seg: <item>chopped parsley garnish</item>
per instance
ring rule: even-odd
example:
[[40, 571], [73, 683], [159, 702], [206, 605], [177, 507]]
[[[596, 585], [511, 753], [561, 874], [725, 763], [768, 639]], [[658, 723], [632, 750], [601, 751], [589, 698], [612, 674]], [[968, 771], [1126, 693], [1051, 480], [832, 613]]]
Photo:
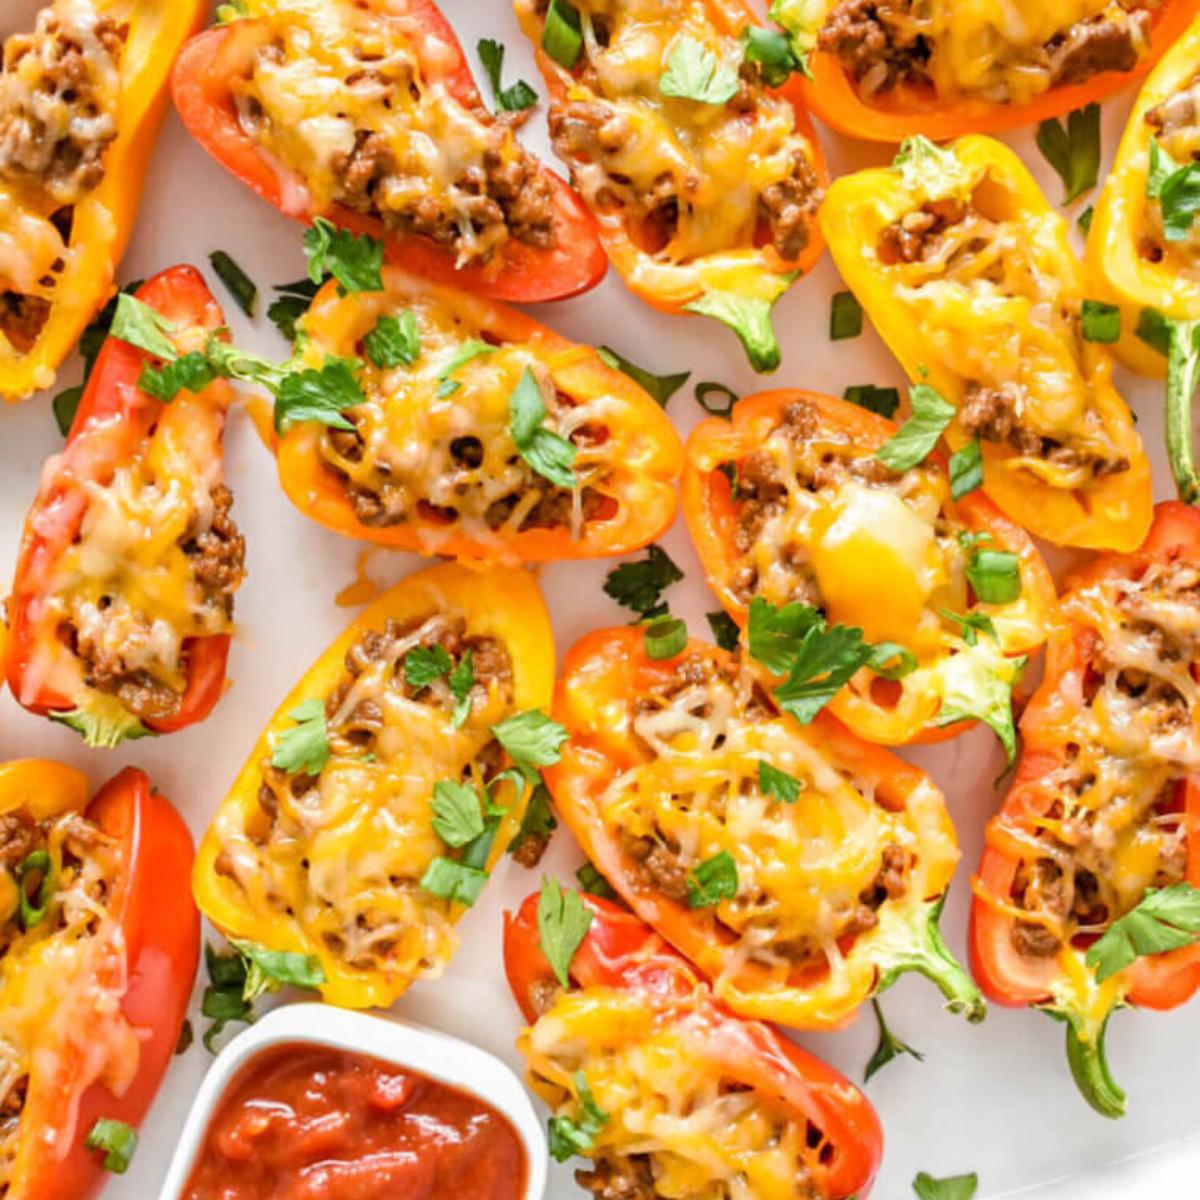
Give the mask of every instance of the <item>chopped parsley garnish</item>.
[[890, 387], [880, 387], [870, 384], [848, 386], [843, 393], [844, 399], [890, 420], [894, 415], [900, 403], [900, 397], [898, 389]]
[[720, 648], [729, 652], [734, 652], [739, 648], [740, 630], [736, 622], [725, 611], [716, 611], [705, 614], [716, 643]]
[[981, 632], [994, 640], [998, 640], [998, 635], [991, 617], [986, 614], [973, 612], [964, 614], [959, 614], [947, 609], [943, 608], [938, 611], [942, 617], [959, 625], [962, 637], [968, 646], [974, 646], [978, 644], [978, 636]]
[[491, 728], [493, 734], [518, 767], [537, 769], [555, 764], [559, 761], [562, 746], [569, 736], [565, 727], [554, 721], [539, 710], [532, 709], [510, 717]]
[[688, 639], [688, 630], [685, 622], [668, 614], [654, 618], [644, 625], [644, 638], [647, 657], [656, 661], [662, 661], [676, 657], [686, 647]]
[[1064, 188], [1063, 204], [1068, 204], [1097, 184], [1101, 151], [1100, 105], [1092, 103], [1069, 113], [1065, 127], [1058, 119], [1052, 118], [1039, 122], [1036, 138], [1038, 148], [1062, 181]]
[[[713, 381], [704, 381], [696, 385], [694, 394], [697, 402], [704, 411], [710, 415], [718, 417], [729, 418], [739, 398], [736, 392], [724, 385]], [[709, 399], [710, 396], [718, 396], [722, 398], [718, 403]]]
[[131, 1163], [138, 1145], [138, 1135], [135, 1129], [122, 1121], [105, 1118], [98, 1118], [85, 1138], [85, 1147], [90, 1150], [104, 1152], [102, 1163], [104, 1170], [116, 1174], [125, 1174]]
[[983, 469], [981, 447], [978, 439], [974, 439], [952, 454], [949, 463], [949, 476], [951, 495], [953, 499], [958, 500], [983, 485]]
[[468, 844], [484, 832], [484, 818], [480, 797], [473, 787], [456, 780], [442, 780], [434, 784], [432, 803], [434, 830], [446, 845], [456, 849]]
[[739, 884], [736, 862], [728, 851], [721, 851], [697, 865], [687, 876], [688, 906], [693, 909], [713, 907], [723, 900], [736, 898]]
[[531, 369], [527, 367], [510, 398], [510, 431], [518, 451], [525, 462], [533, 471], [558, 487], [568, 490], [574, 489], [576, 482], [573, 467], [577, 451], [573, 443], [543, 425], [547, 413], [539, 384]]
[[1101, 937], [1088, 948], [1086, 964], [1096, 971], [1096, 983], [1103, 983], [1141, 957], [1163, 953], [1191, 945], [1200, 933], [1200, 890], [1184, 880], [1161, 889], [1147, 889], [1141, 901], [1131, 910], [1113, 922]]
[[871, 1002], [879, 1029], [879, 1039], [875, 1050], [867, 1064], [864, 1074], [864, 1082], [868, 1082], [876, 1073], [894, 1059], [903, 1055], [908, 1055], [919, 1061], [924, 1061], [924, 1054], [910, 1046], [892, 1032], [886, 1023], [882, 1009], [877, 998], [873, 997]]
[[574, 68], [583, 47], [583, 39], [579, 13], [568, 0], [550, 0], [545, 20], [541, 42], [542, 48], [554, 61], [569, 71]]
[[1140, 311], [1135, 334], [1143, 343], [1164, 356], [1169, 355], [1171, 331], [1171, 322], [1160, 310], [1150, 307], [1145, 307]]
[[52, 411], [59, 430], [64, 438], [68, 435], [73, 424], [83, 393], [83, 385], [66, 388], [54, 396], [52, 402]]
[[1169, 242], [1183, 241], [1189, 236], [1196, 213], [1200, 210], [1200, 163], [1190, 162], [1184, 165], [1176, 163], [1154, 138], [1150, 144], [1150, 162], [1146, 189], [1148, 198], [1159, 200], [1165, 239]]
[[578, 882], [583, 892], [604, 899], [614, 899], [617, 895], [605, 878], [591, 862], [586, 862], [574, 872]]
[[290, 774], [302, 772], [309, 775], [318, 775], [329, 761], [331, 754], [329, 745], [324, 700], [310, 697], [289, 711], [288, 716], [298, 724], [280, 734], [271, 757], [271, 765]]
[[763, 758], [758, 761], [758, 781], [760, 790], [767, 795], [789, 804], [796, 802], [804, 785], [801, 780], [774, 766]]
[[690, 371], [667, 375], [654, 374], [638, 366], [608, 346], [600, 346], [597, 353], [605, 365], [622, 372], [644, 389], [664, 409], [672, 397], [690, 379]]
[[1012, 603], [1020, 597], [1022, 589], [1019, 556], [1012, 552], [982, 548], [974, 551], [967, 563], [965, 570], [966, 578], [980, 602], [1000, 605]]
[[560, 984], [565, 988], [569, 986], [570, 965], [593, 923], [594, 913], [584, 904], [580, 894], [571, 889], [563, 889], [555, 879], [544, 876], [539, 897], [537, 915], [539, 946]]
[[1120, 339], [1121, 325], [1121, 310], [1115, 305], [1091, 299], [1086, 299], [1082, 301], [1080, 320], [1081, 333], [1084, 340], [1095, 343], [1108, 344], [1116, 343]]
[[267, 316], [288, 342], [294, 342], [297, 335], [296, 323], [309, 309], [320, 286], [309, 279], [303, 279], [292, 283], [275, 286], [275, 290], [279, 295], [268, 308]]
[[430, 895], [469, 907], [474, 905], [488, 880], [488, 873], [484, 869], [439, 856], [430, 862], [419, 883], [420, 888]]
[[925, 460], [955, 416], [956, 409], [929, 384], [921, 383], [910, 388], [912, 415], [890, 439], [881, 446], [876, 455], [877, 459], [894, 472], [902, 473], [915, 467]]
[[894, 681], [903, 678], [917, 669], [918, 661], [913, 653], [905, 647], [895, 642], [881, 642], [873, 645], [867, 664], [872, 671], [883, 678]]
[[567, 1161], [574, 1155], [584, 1153], [592, 1148], [596, 1137], [610, 1118], [597, 1104], [591, 1092], [583, 1071], [579, 1069], [573, 1077], [579, 1106], [577, 1119], [561, 1116], [551, 1117], [548, 1124], [548, 1142], [551, 1155], [558, 1163]]
[[175, 325], [155, 309], [125, 292], [118, 295], [110, 333], [112, 337], [141, 349], [155, 357], [170, 361], [176, 359], [176, 351], [168, 335], [175, 332]]
[[327, 274], [337, 280], [340, 290], [344, 293], [383, 291], [382, 270], [384, 248], [382, 242], [367, 235], [357, 236], [350, 232], [339, 228], [323, 217], [317, 217], [304, 236], [304, 246], [308, 261], [309, 278], [313, 284], [321, 285]]
[[516, 112], [525, 110], [536, 104], [538, 99], [537, 92], [523, 79], [505, 89], [502, 85], [502, 78], [505, 47], [494, 39], [486, 38], [477, 42], [477, 53], [488, 75], [498, 112]]
[[553, 814], [550, 794], [545, 785], [539, 782], [534, 788], [517, 833], [509, 847], [509, 854], [516, 855], [522, 845], [531, 838], [536, 838], [546, 841], [557, 828], [557, 821]]
[[831, 301], [829, 331], [830, 340], [836, 341], [856, 338], [861, 335], [863, 327], [863, 310], [857, 298], [850, 291], [842, 291], [834, 294]]
[[473, 653], [468, 650], [450, 673], [449, 684], [455, 703], [452, 719], [453, 728], [460, 728], [470, 715], [472, 704], [472, 693], [476, 682], [473, 664]]
[[771, 89], [782, 86], [793, 73], [804, 73], [804, 65], [793, 49], [790, 38], [780, 30], [748, 25], [743, 31], [744, 61], [757, 64], [763, 84]]
[[461, 389], [462, 383], [452, 377], [458, 370], [480, 357], [495, 353], [496, 347], [478, 339], [469, 339], [462, 345], [439, 375], [440, 385], [437, 392], [438, 399], [445, 398]]
[[974, 1200], [978, 1187], [978, 1176], [974, 1173], [938, 1179], [921, 1171], [913, 1180], [913, 1188], [919, 1200]]
[[255, 283], [229, 254], [221, 249], [209, 254], [209, 261], [215, 273], [230, 293], [241, 310], [249, 317], [253, 317], [258, 290]]
[[712, 105], [723, 105], [733, 98], [738, 89], [738, 72], [736, 66], [723, 61], [700, 42], [685, 34], [676, 41], [668, 57], [666, 69], [660, 79], [659, 88], [662, 95]]
[[403, 660], [403, 673], [406, 684], [416, 689], [426, 688], [437, 679], [449, 673], [453, 667], [453, 660], [444, 647], [438, 644], [427, 646], [418, 646], [408, 651]]
[[683, 573], [664, 550], [655, 544], [647, 547], [646, 558], [620, 564], [607, 574], [603, 588], [605, 593], [618, 603], [643, 616], [650, 614], [661, 605], [662, 594], [666, 589], [684, 578]]
[[415, 313], [411, 310], [404, 310], [399, 317], [383, 314], [363, 340], [367, 356], [374, 365], [382, 369], [389, 369], [401, 366], [412, 366], [420, 354], [420, 333]]
[[357, 380], [355, 372], [361, 368], [360, 361], [328, 356], [319, 370], [310, 368], [284, 375], [278, 386], [274, 411], [274, 423], [278, 432], [284, 432], [294, 424], [311, 421], [333, 428], [353, 431], [355, 427], [343, 412], [366, 402]]
[[198, 394], [218, 377], [215, 369], [204, 352], [192, 351], [158, 368], [147, 365], [143, 367], [138, 380], [138, 386], [140, 390], [164, 402], [170, 402], [183, 390]]

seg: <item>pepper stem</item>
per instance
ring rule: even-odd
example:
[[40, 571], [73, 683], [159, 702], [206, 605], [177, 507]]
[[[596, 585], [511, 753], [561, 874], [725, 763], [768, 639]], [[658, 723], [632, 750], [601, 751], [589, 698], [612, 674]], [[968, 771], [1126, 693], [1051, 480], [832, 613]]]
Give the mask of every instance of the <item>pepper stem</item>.
[[901, 974], [911, 971], [923, 975], [938, 987], [947, 1001], [946, 1008], [949, 1012], [964, 1015], [970, 1023], [979, 1023], [986, 1017], [986, 1004], [979, 989], [961, 964], [949, 949], [941, 933], [939, 922], [946, 898], [945, 893], [936, 900], [922, 905], [917, 909], [911, 927], [905, 930], [912, 935], [905, 943], [880, 958], [881, 975], [876, 992], [881, 992], [891, 986]]
[[1200, 382], [1200, 352], [1196, 343], [1200, 322], [1168, 320], [1166, 324], [1168, 335], [1168, 356], [1165, 413], [1165, 429], [1169, 464], [1181, 499], [1187, 504], [1196, 504], [1200, 499], [1200, 474], [1197, 470], [1192, 436], [1192, 407], [1194, 395]]
[[1046, 1006], [1042, 1010], [1054, 1019], [1062, 1021], [1066, 1024], [1066, 1053], [1072, 1076], [1082, 1096], [1095, 1111], [1108, 1119], [1118, 1119], [1125, 1115], [1126, 1094], [1113, 1077], [1106, 1056], [1105, 1039], [1111, 1012], [1107, 1014], [1097, 1028], [1089, 1033], [1082, 1018], [1071, 1010]]

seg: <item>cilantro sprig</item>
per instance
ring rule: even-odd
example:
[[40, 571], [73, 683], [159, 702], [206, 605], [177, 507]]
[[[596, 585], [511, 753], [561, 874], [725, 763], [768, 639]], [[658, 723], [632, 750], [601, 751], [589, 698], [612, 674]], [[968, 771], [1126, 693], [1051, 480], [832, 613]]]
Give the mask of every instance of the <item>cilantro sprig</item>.
[[1161, 889], [1148, 889], [1138, 905], [1112, 923], [1102, 936], [1088, 949], [1085, 962], [1096, 972], [1096, 982], [1102, 983], [1132, 964], [1137, 958], [1166, 952], [1193, 944], [1200, 931], [1200, 890], [1185, 880]]
[[619, 564], [607, 574], [603, 587], [604, 594], [644, 618], [663, 614], [662, 595], [665, 590], [684, 578], [684, 574], [665, 551], [657, 545], [652, 544], [647, 549], [645, 558]]

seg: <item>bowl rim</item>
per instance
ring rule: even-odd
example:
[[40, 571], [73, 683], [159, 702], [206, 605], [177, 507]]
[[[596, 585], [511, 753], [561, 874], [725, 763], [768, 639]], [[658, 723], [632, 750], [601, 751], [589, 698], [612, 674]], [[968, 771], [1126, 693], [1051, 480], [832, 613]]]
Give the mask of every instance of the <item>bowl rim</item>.
[[278, 1006], [229, 1042], [210, 1066], [194, 1098], [157, 1200], [179, 1200], [200, 1152], [212, 1118], [234, 1076], [257, 1054], [283, 1043], [307, 1043], [362, 1054], [406, 1067], [481, 1099], [502, 1113], [512, 1124], [522, 1144], [528, 1163], [527, 1183], [520, 1200], [544, 1200], [549, 1153], [541, 1123], [535, 1114], [529, 1095], [513, 1070], [495, 1055], [467, 1041], [397, 1017], [368, 1014], [311, 1002]]

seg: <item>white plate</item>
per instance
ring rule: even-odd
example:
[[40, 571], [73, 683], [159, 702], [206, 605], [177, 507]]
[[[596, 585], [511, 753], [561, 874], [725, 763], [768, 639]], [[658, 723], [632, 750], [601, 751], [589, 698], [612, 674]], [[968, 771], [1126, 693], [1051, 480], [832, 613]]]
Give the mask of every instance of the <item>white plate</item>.
[[[1193, 1200], [1200, 1192], [1200, 1142], [1183, 1142], [1200, 1131], [1195, 1089], [1200, 1075], [1200, 1008], [1165, 1014], [1122, 1012], [1112, 1021], [1108, 1039], [1115, 1076], [1128, 1089], [1130, 1116], [1114, 1124], [1094, 1115], [1080, 1100], [1067, 1072], [1060, 1026], [1033, 1012], [993, 1010], [978, 1028], [942, 1012], [935, 989], [920, 978], [906, 978], [884, 998], [889, 1021], [927, 1060], [894, 1062], [865, 1088], [884, 1120], [887, 1148], [875, 1200], [904, 1200], [919, 1169], [941, 1176], [975, 1169], [981, 1178], [980, 1200], [1047, 1185], [1041, 1200]], [[106, 753], [86, 751], [73, 733], [23, 712], [7, 694], [0, 701], [0, 757], [45, 754], [82, 766], [97, 785], [127, 762], [142, 765], [200, 834], [278, 701], [355, 613], [335, 606], [334, 595], [354, 578], [358, 546], [321, 530], [298, 514], [279, 490], [272, 462], [243, 413], [234, 413], [227, 441], [227, 469], [235, 495], [234, 515], [247, 537], [249, 576], [237, 600], [238, 631], [229, 665], [233, 686], [202, 727]], [[232, 253], [269, 299], [269, 287], [304, 275], [299, 228], [257, 199], [193, 145], [172, 115], [157, 151], [139, 224], [120, 277], [133, 280], [182, 260], [207, 268], [207, 255], [218, 247]], [[416, 986], [396, 1007], [397, 1013], [472, 1041], [519, 1067], [513, 1046], [520, 1022], [501, 973], [501, 913], [537, 886], [540, 877], [506, 860], [461, 929], [463, 946], [443, 980]], [[705, 319], [666, 317], [638, 302], [612, 273], [595, 293], [536, 312], [568, 337], [611, 345], [652, 370], [693, 370], [693, 381], [718, 379], [745, 394], [769, 383], [751, 374], [732, 335]], [[829, 295], [841, 287], [828, 256], [776, 309], [785, 360], [769, 386], [797, 385], [839, 394], [850, 383], [904, 384], [903, 376], [871, 330], [855, 341], [828, 342]], [[951, 946], [963, 956], [968, 878], [980, 851], [983, 822], [1000, 801], [991, 784], [1003, 765], [991, 735], [977, 731], [949, 745], [913, 753], [947, 792], [965, 857], [943, 921]], [[45, 395], [4, 414], [4, 468], [0, 473], [0, 564], [9, 569], [43, 460], [62, 445]], [[143, 1130], [142, 1144], [128, 1176], [111, 1181], [103, 1200], [142, 1200], [156, 1194], [209, 1058], [198, 1042], [175, 1063]], [[541, 574], [562, 654], [583, 632], [629, 618], [600, 591], [608, 563], [550, 565]], [[507, 45], [506, 82], [522, 76], [544, 92], [507, 0], [441, 0], [471, 57], [476, 38], [490, 35]], [[696, 636], [709, 636], [703, 613], [716, 608], [680, 523], [662, 542], [688, 576], [669, 596]], [[837, 1035], [804, 1035], [803, 1044], [858, 1079], [875, 1043], [870, 1011], [854, 1027]], [[1160, 498], [1172, 491], [1161, 447], [1160, 386], [1121, 375], [1155, 466]], [[248, 323], [215, 282], [239, 343], [282, 357], [286, 346], [264, 318]], [[888, 149], [854, 144], [821, 131], [835, 173], [889, 160]], [[1040, 159], [1030, 130], [1009, 138], [1056, 201], [1062, 186]], [[543, 866], [567, 880], [581, 857], [567, 835], [560, 831]], [[414, 556], [376, 553], [368, 569], [381, 581], [392, 581], [420, 565]], [[1132, 93], [1105, 103], [1106, 166], [1121, 132]], [[548, 1200], [584, 1200], [568, 1166], [551, 1166]], [[25, 25], [37, 0], [2, 0], [0, 34]], [[687, 387], [674, 398], [669, 411], [683, 434], [702, 416]], [[545, 155], [544, 112], [539, 109], [522, 136]], [[78, 381], [74, 359], [61, 372], [61, 387]], [[1116, 1171], [1111, 1164], [1140, 1155], [1148, 1156]]]

